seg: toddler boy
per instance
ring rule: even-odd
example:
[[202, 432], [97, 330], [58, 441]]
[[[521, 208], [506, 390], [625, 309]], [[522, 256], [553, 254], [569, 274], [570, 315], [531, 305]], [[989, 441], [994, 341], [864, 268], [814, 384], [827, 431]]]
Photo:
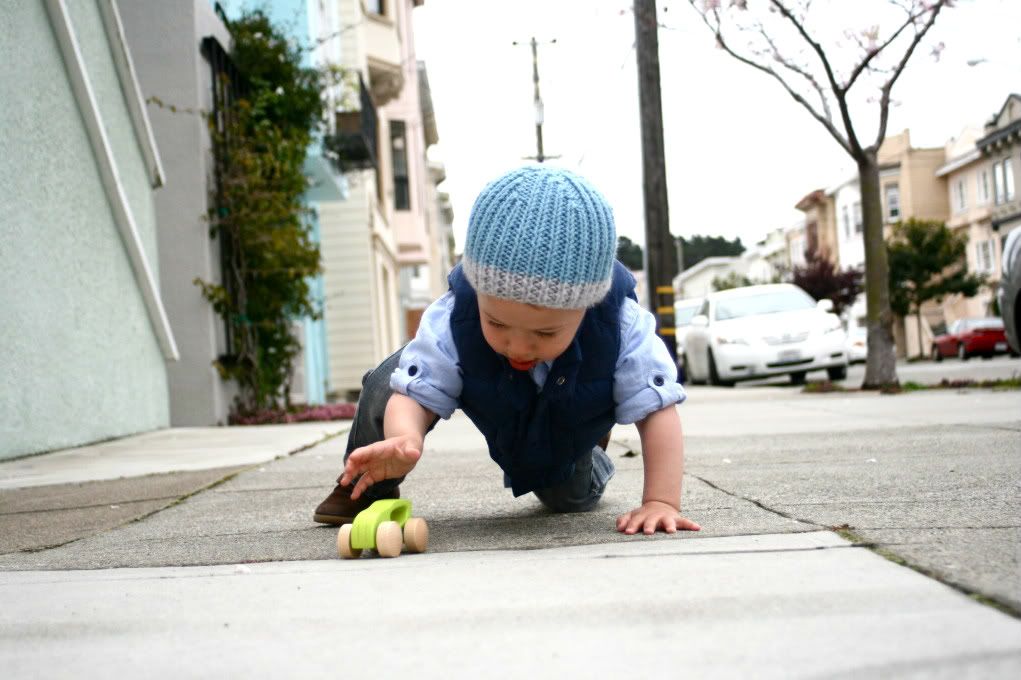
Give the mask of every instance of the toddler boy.
[[553, 512], [589, 511], [599, 501], [615, 468], [605, 449], [613, 424], [636, 423], [641, 437], [645, 476], [641, 505], [616, 519], [616, 529], [627, 534], [699, 529], [698, 525], [680, 514], [683, 449], [680, 421], [675, 406], [686, 398], [665, 345], [655, 334], [655, 318], [636, 302], [632, 274], [615, 261], [616, 235], [611, 209], [601, 194], [583, 178], [567, 171], [542, 165], [518, 168], [485, 186], [471, 211], [463, 260], [448, 276], [449, 291], [424, 312], [416, 338], [366, 375], [337, 488], [315, 509], [316, 522], [345, 524], [376, 499], [400, 497], [398, 485], [419, 461], [426, 433], [460, 407], [486, 438], [491, 458], [503, 469], [505, 485], [517, 496], [531, 492]]

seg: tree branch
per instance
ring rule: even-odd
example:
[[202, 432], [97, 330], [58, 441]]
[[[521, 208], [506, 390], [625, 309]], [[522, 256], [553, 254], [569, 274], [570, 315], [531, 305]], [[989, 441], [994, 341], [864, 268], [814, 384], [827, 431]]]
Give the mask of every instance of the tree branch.
[[761, 23], [757, 23], [758, 30], [772, 50], [775, 60], [788, 69], [806, 79], [813, 87], [818, 94], [824, 111], [825, 117], [828, 121], [832, 122], [832, 113], [825, 93], [818, 81], [812, 73], [783, 57], [773, 41], [767, 33]]
[[[890, 37], [874, 50], [869, 50], [862, 62], [856, 67], [849, 77], [845, 87], [845, 91], [849, 90], [854, 83], [861, 74], [868, 66], [871, 61], [875, 57], [896, 40], [903, 31], [909, 26], [914, 24], [916, 20], [925, 14], [928, 10], [923, 10], [917, 14], [910, 14], [904, 24], [893, 33]], [[940, 7], [936, 7], [935, 11], [939, 11]]]
[[822, 64], [838, 104], [842, 120], [847, 134], [846, 141], [848, 152], [852, 157], [857, 158], [862, 152], [862, 148], [857, 138], [850, 115], [846, 100], [846, 90], [837, 83], [833, 70], [825, 53], [820, 44], [809, 35], [802, 22], [779, 0], [770, 0], [772, 5], [790, 22], [801, 36], [812, 48], [818, 56]]
[[890, 98], [890, 93], [894, 84], [901, 74], [918, 44], [933, 25], [940, 12], [946, 4], [946, 0], [941, 0], [931, 9], [932, 13], [925, 25], [917, 33], [889, 79], [883, 87], [880, 103], [880, 122], [875, 144], [877, 148], [885, 138], [888, 117]]
[[735, 59], [775, 78], [793, 98], [805, 108], [816, 120], [820, 122], [831, 135], [849, 155], [855, 155], [847, 139], [842, 136], [832, 122], [818, 112], [804, 97], [794, 90], [786, 80], [774, 70], [739, 54], [729, 47], [723, 37], [719, 23], [719, 17], [716, 13], [716, 26], [713, 25], [704, 13], [694, 6], [696, 0], [689, 0], [694, 9], [698, 12], [703, 21], [714, 34], [720, 48], [724, 50]]

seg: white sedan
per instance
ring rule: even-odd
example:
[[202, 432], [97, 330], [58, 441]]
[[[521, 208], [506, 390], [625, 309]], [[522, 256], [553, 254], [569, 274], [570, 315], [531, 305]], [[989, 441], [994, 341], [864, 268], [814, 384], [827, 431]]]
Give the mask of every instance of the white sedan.
[[791, 284], [770, 284], [744, 287], [709, 294], [688, 329], [684, 343], [684, 365], [690, 382], [729, 386], [738, 381], [788, 374], [794, 384], [804, 383], [808, 371], [826, 370], [831, 381], [846, 379], [848, 358], [845, 346], [846, 336], [839, 318], [832, 313], [832, 301], [823, 299], [817, 303], [799, 287]]

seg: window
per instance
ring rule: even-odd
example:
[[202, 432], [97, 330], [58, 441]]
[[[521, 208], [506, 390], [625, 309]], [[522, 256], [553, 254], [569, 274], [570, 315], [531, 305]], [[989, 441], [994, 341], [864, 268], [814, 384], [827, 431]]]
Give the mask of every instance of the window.
[[1005, 193], [1003, 168], [1001, 163], [997, 162], [993, 164], [994, 176], [994, 184], [995, 204], [999, 205], [1006, 200], [1004, 197]]
[[976, 268], [979, 273], [991, 273], [993, 270], [993, 252], [994, 244], [992, 240], [986, 240], [976, 244]]
[[977, 176], [977, 186], [978, 204], [985, 204], [989, 202], [990, 196], [990, 181], [988, 169], [982, 169]]
[[855, 233], [862, 233], [863, 231], [862, 210], [860, 202], [855, 202], [852, 207], [853, 213]]
[[842, 221], [843, 221], [845, 237], [850, 239], [851, 233], [851, 227], [850, 216], [848, 206], [844, 205], [842, 209]]
[[790, 251], [791, 266], [803, 266], [806, 264], [805, 251], [806, 240], [801, 235], [791, 240]]
[[955, 212], [959, 212], [965, 210], [967, 206], [965, 186], [965, 183], [963, 179], [957, 179], [953, 185], [953, 203]]
[[407, 142], [405, 130], [405, 123], [401, 121], [390, 121], [390, 128], [394, 192], [394, 210], [410, 210], [410, 199], [407, 156]]
[[364, 0], [364, 4], [365, 8], [368, 13], [382, 16], [386, 14], [385, 0]]
[[[899, 220], [900, 216], [899, 191], [899, 184], [890, 184], [885, 186], [887, 217], [887, 222], [893, 222]], [[860, 204], [858, 204], [859, 215], [856, 219], [860, 220]]]
[[1012, 159], [1008, 158], [1002, 162], [1005, 188], [1005, 201], [1012, 201], [1015, 196], [1015, 188], [1014, 175], [1012, 169]]

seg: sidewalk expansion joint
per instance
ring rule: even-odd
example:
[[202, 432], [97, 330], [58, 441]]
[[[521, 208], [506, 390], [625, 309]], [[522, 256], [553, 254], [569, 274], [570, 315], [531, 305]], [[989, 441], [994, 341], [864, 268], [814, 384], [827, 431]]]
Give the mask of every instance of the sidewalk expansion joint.
[[845, 539], [870, 548], [874, 553], [895, 564], [912, 570], [936, 581], [965, 595], [976, 602], [993, 608], [1016, 619], [1021, 619], [1021, 610], [1016, 603], [994, 595], [989, 595], [967, 585], [951, 579], [934, 570], [912, 562], [894, 552], [890, 546], [905, 545], [913, 545], [909, 543], [874, 543], [870, 544], [845, 524], [842, 528], [835, 528], [836, 532]]
[[83, 505], [79, 505], [71, 507], [49, 507], [26, 510], [0, 511], [0, 516], [8, 516], [34, 514], [54, 512], [69, 511], [102, 508], [109, 508], [111, 505], [124, 506], [141, 503], [160, 501], [169, 501], [177, 498], [177, 496], [159, 496], [161, 497], [132, 499], [128, 500], [117, 500], [112, 503], [102, 503]]
[[257, 467], [257, 464], [249, 467], [236, 471], [195, 490], [180, 496], [169, 497], [170, 502], [145, 514], [127, 520], [121, 523], [94, 533], [50, 545], [32, 547], [4, 554], [32, 554], [66, 546], [82, 540], [124, 527], [144, 520], [163, 511], [175, 506], [196, 495], [220, 485], [232, 479], [242, 473]]
[[1016, 604], [999, 597], [988, 595], [966, 585], [952, 580], [930, 569], [914, 563], [894, 552], [888, 546], [897, 545], [871, 542], [856, 532], [848, 524], [838, 525], [825, 525], [806, 519], [795, 517], [782, 511], [771, 508], [758, 501], [727, 490], [697, 475], [690, 475], [714, 489], [726, 494], [746, 501], [766, 511], [791, 520], [828, 530], [833, 531], [852, 544], [850, 547], [864, 547], [893, 563], [913, 570], [964, 594], [976, 602], [989, 606], [1015, 618], [1021, 619], [1021, 611]]

